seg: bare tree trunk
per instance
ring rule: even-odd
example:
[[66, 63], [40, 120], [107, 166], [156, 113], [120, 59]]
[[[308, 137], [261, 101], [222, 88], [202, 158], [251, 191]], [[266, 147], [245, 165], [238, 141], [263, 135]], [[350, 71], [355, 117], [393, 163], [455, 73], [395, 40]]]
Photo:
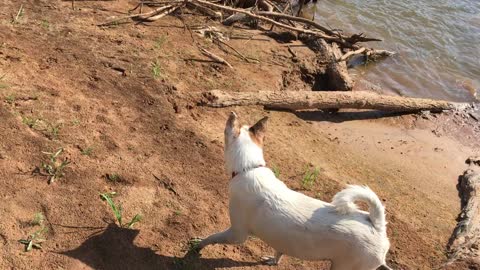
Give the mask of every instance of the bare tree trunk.
[[466, 109], [469, 105], [465, 103], [459, 103], [437, 100], [380, 95], [369, 92], [317, 91], [319, 92], [302, 91], [299, 92], [287, 91], [235, 92], [225, 92], [218, 90], [214, 90], [203, 94], [203, 99], [200, 103], [205, 106], [216, 107], [260, 105], [275, 109], [287, 109], [291, 110], [314, 109], [333, 109], [340, 108], [363, 109], [373, 109], [385, 111], [394, 111], [405, 112], [426, 110], [437, 111], [456, 109]]
[[480, 207], [480, 157], [472, 157], [467, 160], [467, 162], [470, 166], [459, 178], [457, 186], [461, 203], [461, 211], [457, 219], [458, 222], [456, 227], [453, 232], [448, 244], [449, 264], [456, 263], [461, 261], [470, 265], [475, 265], [480, 268], [480, 217], [479, 213]]

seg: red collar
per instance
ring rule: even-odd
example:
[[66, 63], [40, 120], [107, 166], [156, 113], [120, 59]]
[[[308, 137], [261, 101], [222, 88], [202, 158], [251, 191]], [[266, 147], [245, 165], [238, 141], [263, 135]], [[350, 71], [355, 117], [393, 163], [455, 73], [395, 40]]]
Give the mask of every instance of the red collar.
[[[247, 171], [251, 170], [262, 167], [267, 167], [264, 165], [258, 165], [258, 166], [251, 168], [248, 170]], [[232, 172], [232, 179], [240, 173], [237, 172]], [[242, 171], [245, 172], [246, 172], [246, 171]]]

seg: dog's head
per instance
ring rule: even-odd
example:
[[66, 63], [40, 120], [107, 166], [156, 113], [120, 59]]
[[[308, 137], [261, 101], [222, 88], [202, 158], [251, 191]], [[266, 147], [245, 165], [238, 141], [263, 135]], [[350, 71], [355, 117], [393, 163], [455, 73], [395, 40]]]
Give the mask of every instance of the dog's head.
[[260, 120], [254, 125], [250, 127], [246, 125], [242, 126], [237, 115], [233, 111], [227, 121], [224, 133], [225, 135], [225, 155], [227, 171], [229, 173], [237, 173], [251, 169], [260, 166], [265, 166], [265, 162], [263, 156], [263, 145], [266, 132], [266, 128], [268, 117], [265, 117]]

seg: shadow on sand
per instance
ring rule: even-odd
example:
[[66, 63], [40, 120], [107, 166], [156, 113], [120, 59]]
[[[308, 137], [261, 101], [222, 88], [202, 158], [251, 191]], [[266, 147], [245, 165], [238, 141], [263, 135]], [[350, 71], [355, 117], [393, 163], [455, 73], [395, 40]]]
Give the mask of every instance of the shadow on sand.
[[77, 259], [94, 269], [110, 270], [149, 269], [161, 270], [192, 269], [206, 270], [211, 269], [258, 265], [258, 262], [240, 262], [231, 260], [226, 258], [218, 259], [213, 259], [201, 258], [197, 255], [190, 254], [182, 258], [178, 257], [173, 257], [156, 254], [152, 249], [136, 246], [133, 242], [135, 238], [138, 234], [139, 230], [128, 229], [119, 227], [111, 222], [106, 229], [97, 234], [93, 235], [75, 249], [63, 252], [61, 254]]
[[364, 111], [354, 111], [336, 112], [332, 113], [321, 111], [303, 111], [295, 112], [295, 115], [300, 118], [307, 121], [326, 121], [335, 123], [339, 123], [348, 121], [359, 120], [375, 119], [393, 117], [409, 114], [412, 112], [387, 112], [372, 110]]

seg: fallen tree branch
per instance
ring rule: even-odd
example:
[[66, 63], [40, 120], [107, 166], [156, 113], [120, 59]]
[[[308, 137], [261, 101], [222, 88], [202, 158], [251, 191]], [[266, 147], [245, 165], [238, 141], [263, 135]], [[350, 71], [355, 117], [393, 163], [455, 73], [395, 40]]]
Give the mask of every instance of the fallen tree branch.
[[203, 48], [199, 47], [199, 48], [202, 53], [210, 58], [215, 61], [226, 65], [232, 69], [233, 69], [233, 66], [224, 59], [210, 52]]
[[321, 31], [315, 30], [303, 29], [287, 25], [276, 21], [270, 18], [258, 15], [249, 11], [241, 9], [224, 6], [212, 3], [202, 0], [191, 0], [192, 2], [196, 2], [202, 5], [209, 6], [209, 7], [247, 15], [247, 16], [255, 19], [264, 21], [279, 27], [282, 28], [300, 33], [308, 34], [322, 38], [331, 42], [336, 42], [343, 45], [345, 47], [358, 49], [356, 46], [341, 38], [342, 37], [328, 35]]
[[262, 105], [274, 109], [302, 110], [305, 109], [336, 109], [340, 108], [361, 109], [370, 109], [386, 111], [413, 112], [424, 110], [437, 111], [457, 109], [463, 109], [469, 106], [468, 104], [436, 100], [382, 95], [369, 92], [320, 91], [316, 92], [271, 91], [249, 92], [225, 92], [218, 90], [214, 90], [209, 92], [203, 93], [203, 99], [198, 104], [211, 107], [245, 106], [254, 105]]
[[[174, 4], [170, 5], [163, 6], [149, 12], [138, 14], [134, 14], [122, 17], [103, 23], [96, 25], [101, 27], [104, 26], [108, 26], [113, 25], [121, 21], [128, 19], [147, 21], [154, 21], [172, 12], [182, 5], [172, 5]], [[177, 1], [174, 2], [178, 3]]]
[[249, 58], [245, 56], [233, 47], [227, 43], [218, 38], [215, 38], [212, 40], [226, 46], [236, 53], [238, 57], [245, 61], [245, 62], [252, 63], [259, 63], [259, 61], [255, 59], [249, 59]]
[[259, 11], [254, 14], [269, 17], [280, 18], [303, 23], [307, 25], [312, 26], [322, 31], [331, 36], [335, 36], [347, 41], [351, 43], [361, 42], [378, 41], [382, 41], [381, 39], [364, 37], [362, 34], [358, 35], [352, 35], [352, 37], [349, 37], [336, 33], [314, 21], [301, 17], [297, 17], [281, 13], [273, 12]]
[[153, 14], [145, 15], [139, 14], [139, 16], [135, 17], [134, 18], [134, 19], [138, 19], [142, 21], [146, 21], [151, 22], [155, 21], [173, 12], [179, 8], [179, 6], [175, 6], [169, 5], [167, 6], [165, 6], [158, 9]]
[[336, 60], [339, 62], [348, 60], [348, 58], [354, 55], [356, 55], [364, 53], [367, 50], [365, 49], [367, 48], [363, 47], [357, 50], [353, 50], [346, 53]]
[[342, 54], [340, 49], [336, 43], [327, 44], [325, 40], [320, 39], [318, 43], [319, 48], [323, 55], [328, 61], [327, 67], [325, 72], [328, 77], [327, 85], [328, 89], [334, 89], [338, 91], [352, 91], [354, 84], [353, 80], [348, 72], [346, 62], [342, 61], [337, 61], [336, 59], [340, 58]]
[[189, 1], [188, 3], [187, 1], [187, 7], [192, 8], [212, 18], [222, 20], [223, 18], [223, 14], [220, 12], [215, 11], [207, 7], [205, 7], [197, 3]]
[[457, 188], [461, 202], [461, 211], [457, 219], [458, 223], [453, 232], [449, 241], [447, 248], [449, 255], [449, 264], [459, 260], [467, 261], [469, 263], [480, 265], [480, 200], [480, 157], [471, 157], [466, 162], [470, 166], [459, 178]]

